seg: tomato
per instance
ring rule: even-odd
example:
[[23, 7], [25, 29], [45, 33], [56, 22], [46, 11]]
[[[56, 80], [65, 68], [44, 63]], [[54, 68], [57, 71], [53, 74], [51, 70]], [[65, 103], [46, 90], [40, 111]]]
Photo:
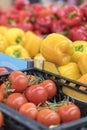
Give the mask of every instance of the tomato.
[[70, 104], [71, 103], [67, 104], [66, 104], [60, 107], [59, 108], [58, 110], [60, 111], [58, 111], [62, 122], [64, 123], [76, 120], [80, 118], [81, 117], [81, 113], [79, 108], [77, 108], [79, 107], [72, 103]]
[[33, 103], [26, 103], [24, 104], [20, 107], [19, 112], [26, 116], [35, 120], [37, 115], [37, 111], [38, 112], [35, 104]]
[[3, 67], [2, 67], [0, 69], [0, 73], [5, 73], [9, 71], [5, 68]]
[[18, 75], [23, 75], [25, 74], [21, 71], [17, 70], [12, 72], [11, 72], [9, 76], [10, 81], [11, 80], [14, 80], [14, 77]]
[[2, 93], [4, 98], [5, 96], [6, 98], [7, 93], [6, 95], [6, 82], [5, 82], [1, 84], [0, 86], [0, 90]]
[[32, 102], [36, 104], [43, 103], [46, 101], [47, 101], [48, 95], [46, 90], [42, 85], [38, 84], [37, 85], [33, 85], [26, 89], [25, 94], [27, 99], [31, 102]]
[[4, 98], [2, 91], [0, 91], [0, 102], [2, 102]]
[[0, 86], [0, 90], [2, 93], [4, 98], [9, 94], [15, 91], [14, 89], [11, 89], [9, 85], [10, 85], [9, 82], [10, 81], [5, 81], [7, 82], [3, 82]]
[[48, 93], [48, 98], [51, 98], [55, 96], [57, 92], [57, 87], [55, 83], [51, 80], [44, 80], [42, 83], [43, 87], [45, 87], [45, 88]]
[[37, 121], [47, 126], [54, 125], [58, 125], [60, 122], [60, 117], [58, 113], [50, 109], [46, 108], [47, 109], [42, 109], [42, 110], [38, 112], [37, 117]]
[[0, 113], [0, 129], [4, 124], [4, 117], [1, 111]]
[[11, 83], [11, 84], [10, 88], [15, 89], [15, 92], [22, 92], [27, 88], [28, 84], [28, 78], [27, 77], [23, 72], [19, 71], [15, 71], [11, 73], [9, 77], [9, 79]]
[[7, 98], [5, 102], [5, 104], [14, 109], [17, 110], [25, 103], [27, 102], [27, 100], [23, 94], [19, 93], [14, 93], [10, 94]]

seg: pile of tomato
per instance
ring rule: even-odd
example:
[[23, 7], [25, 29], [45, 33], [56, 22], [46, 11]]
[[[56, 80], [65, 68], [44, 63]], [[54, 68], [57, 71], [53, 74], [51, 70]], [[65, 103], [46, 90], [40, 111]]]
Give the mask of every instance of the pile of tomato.
[[[5, 80], [5, 77], [3, 76], [4, 81], [0, 86], [0, 101], [4, 103], [8, 106], [18, 111], [25, 116], [26, 116], [48, 127], [52, 125], [58, 125], [62, 123], [65, 123], [79, 119], [81, 116], [81, 112], [78, 106], [76, 106], [73, 102], [69, 102], [71, 101], [65, 99], [61, 101], [57, 102], [51, 99], [55, 99], [54, 97], [58, 94], [59, 94], [58, 88], [53, 80], [49, 79], [45, 79], [37, 76], [36, 75], [26, 74], [24, 72], [16, 70], [16, 71], [11, 72], [8, 76], [8, 79]], [[4, 121], [3, 114], [1, 113], [0, 117], [2, 117], [2, 120], [0, 120], [0, 127], [5, 123], [3, 123]]]

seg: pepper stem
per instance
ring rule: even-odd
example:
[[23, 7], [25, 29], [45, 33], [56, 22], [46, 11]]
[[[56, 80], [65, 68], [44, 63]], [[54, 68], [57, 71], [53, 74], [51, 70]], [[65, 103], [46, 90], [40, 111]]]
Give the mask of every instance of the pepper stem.
[[15, 50], [13, 53], [13, 54], [16, 58], [20, 58], [21, 56], [21, 52], [19, 50]]
[[69, 35], [70, 31], [69, 30], [65, 30], [62, 32], [59, 33], [65, 35], [67, 35], [65, 36]]
[[78, 51], [83, 52], [84, 48], [83, 49], [83, 45], [78, 45], [80, 46], [75, 46], [75, 51]]
[[76, 14], [76, 11], [73, 11], [69, 13], [68, 18], [72, 19]]
[[19, 45], [20, 44], [22, 43], [22, 39], [19, 37], [17, 37], [16, 41]]

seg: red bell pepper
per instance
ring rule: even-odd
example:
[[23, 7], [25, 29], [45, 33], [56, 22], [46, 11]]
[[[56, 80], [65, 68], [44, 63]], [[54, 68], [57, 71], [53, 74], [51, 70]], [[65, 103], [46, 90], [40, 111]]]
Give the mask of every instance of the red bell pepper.
[[16, 8], [13, 7], [10, 7], [7, 11], [7, 13], [6, 14], [8, 19], [11, 19], [15, 21], [16, 22], [20, 21], [19, 20], [19, 14], [20, 10], [19, 12]]
[[18, 23], [16, 27], [23, 29], [26, 33], [28, 31], [33, 31], [34, 28], [32, 23], [31, 22], [25, 23], [21, 22], [23, 23]]
[[53, 20], [52, 22], [51, 31], [54, 33], [62, 33], [66, 30], [68, 30], [68, 26], [61, 20]]
[[87, 2], [85, 3], [81, 5], [80, 4], [80, 9], [81, 9], [85, 17], [87, 17]]
[[77, 26], [79, 27], [74, 27], [70, 30], [70, 34], [69, 37], [72, 41], [81, 40], [87, 41], [87, 32], [86, 28], [82, 26]]
[[81, 24], [83, 18], [83, 14], [81, 10], [77, 7], [73, 5], [72, 6], [68, 5], [63, 5], [65, 6], [61, 6], [58, 11], [57, 13], [58, 15], [68, 26], [72, 27], [73, 26], [77, 26]]
[[29, 5], [29, 0], [15, 0], [14, 4], [15, 8], [19, 10], [23, 9], [27, 6]]
[[56, 15], [57, 11], [58, 11], [59, 7], [57, 4], [53, 3], [49, 5], [48, 6], [48, 7], [51, 11], [53, 15]]
[[32, 16], [32, 13], [29, 11], [25, 10], [21, 10], [19, 13], [19, 20], [20, 24], [22, 22], [29, 22]]
[[36, 22], [34, 24], [34, 32], [40, 31], [38, 32], [43, 35], [44, 34], [49, 34], [50, 32], [50, 28], [42, 26]]

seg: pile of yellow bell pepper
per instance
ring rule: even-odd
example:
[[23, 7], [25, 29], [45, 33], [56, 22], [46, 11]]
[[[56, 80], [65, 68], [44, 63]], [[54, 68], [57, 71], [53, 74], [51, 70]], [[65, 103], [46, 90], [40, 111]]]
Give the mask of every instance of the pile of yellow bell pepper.
[[21, 29], [17, 28], [9, 28], [2, 26], [0, 26], [0, 52], [2, 52], [8, 55], [18, 58], [30, 58], [34, 59], [35, 58], [39, 55], [42, 60], [45, 59], [45, 61], [50, 62], [56, 65], [57, 69], [58, 69], [58, 73], [63, 76], [69, 78], [76, 80], [78, 80], [83, 74], [87, 73], [87, 42], [85, 41], [75, 41], [73, 42], [68, 38], [60, 34], [54, 33], [48, 35], [44, 38], [38, 36], [32, 32], [29, 31], [25, 32]]
[[40, 47], [42, 40], [43, 39], [39, 36], [38, 36], [35, 34], [29, 31], [25, 32], [21, 29], [17, 28], [9, 28], [2, 26], [0, 26], [0, 52], [4, 53], [11, 56], [18, 58], [32, 58], [37, 54], [40, 52]]
[[43, 56], [48, 61], [53, 63], [57, 65], [59, 73], [63, 76], [69, 78], [76, 80], [78, 80], [83, 74], [87, 73], [87, 42], [85, 41], [77, 41], [73, 42], [64, 36], [59, 34], [53, 33], [51, 34], [49, 34], [43, 41], [40, 48], [40, 51]]

